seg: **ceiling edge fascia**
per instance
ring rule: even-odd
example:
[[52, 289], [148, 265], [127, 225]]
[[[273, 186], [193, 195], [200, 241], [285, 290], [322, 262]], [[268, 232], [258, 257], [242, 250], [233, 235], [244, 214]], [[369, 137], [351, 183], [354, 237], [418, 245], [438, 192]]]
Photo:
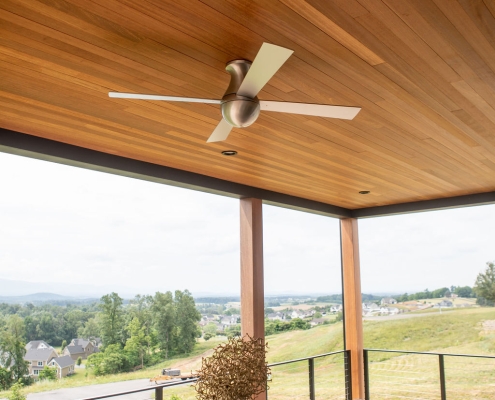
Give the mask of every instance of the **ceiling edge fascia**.
[[265, 204], [337, 218], [351, 218], [351, 210], [336, 206], [285, 194], [236, 183], [191, 172], [132, 159], [68, 144], [14, 131], [0, 128], [0, 151], [21, 156], [123, 176], [220, 195], [236, 198], [243, 198], [250, 197], [262, 199]]

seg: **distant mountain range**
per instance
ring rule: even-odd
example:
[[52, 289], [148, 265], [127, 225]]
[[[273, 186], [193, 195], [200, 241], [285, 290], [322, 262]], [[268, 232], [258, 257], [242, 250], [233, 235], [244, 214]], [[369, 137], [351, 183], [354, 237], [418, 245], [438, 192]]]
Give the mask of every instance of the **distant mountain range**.
[[[52, 282], [34, 282], [4, 279], [0, 279], [0, 303], [39, 303], [48, 302], [57, 304], [89, 302], [99, 300], [100, 297], [114, 291], [125, 299], [131, 299], [138, 293], [130, 287], [113, 285], [83, 284]], [[240, 293], [214, 292], [202, 291], [192, 293], [195, 299], [200, 299], [205, 302], [211, 301], [211, 298], [238, 298]], [[280, 298], [291, 297], [295, 299], [303, 297], [317, 297], [327, 295], [330, 293], [305, 293], [281, 292], [265, 292], [265, 298]], [[391, 295], [391, 293], [373, 293], [376, 295]], [[139, 294], [155, 294], [142, 292]], [[164, 291], [169, 290], [164, 287]]]
[[27, 295], [19, 296], [0, 296], [0, 303], [17, 304], [22, 304], [31, 303], [35, 304], [44, 303], [85, 303], [99, 300], [96, 298], [80, 298], [67, 296], [51, 293], [35, 293]]
[[123, 297], [127, 298], [134, 297], [136, 293], [130, 288], [120, 286], [116, 286], [93, 284], [64, 283], [56, 282], [33, 282], [17, 280], [0, 279], [0, 299], [3, 297], [15, 297], [24, 296], [41, 293], [44, 294], [46, 293], [70, 298], [99, 298], [103, 295], [114, 291]]

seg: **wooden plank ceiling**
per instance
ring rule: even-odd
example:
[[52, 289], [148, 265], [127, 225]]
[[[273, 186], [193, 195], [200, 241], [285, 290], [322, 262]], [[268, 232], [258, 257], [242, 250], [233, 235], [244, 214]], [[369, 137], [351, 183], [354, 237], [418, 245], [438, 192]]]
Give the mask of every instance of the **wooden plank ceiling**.
[[[1, 0], [0, 5], [0, 127], [144, 161], [172, 167], [352, 209], [484, 192], [495, 191], [495, 2], [491, 0], [279, 0], [170, 0]], [[358, 106], [363, 109], [353, 122], [266, 112], [249, 128], [234, 130], [226, 142], [207, 144], [206, 140], [222, 116], [218, 106], [212, 105], [108, 99], [108, 90], [195, 97], [221, 98], [230, 80], [224, 68], [227, 61], [238, 58], [253, 59], [264, 41], [295, 50], [293, 55], [259, 95], [259, 99]], [[237, 157], [225, 157], [219, 153], [227, 148], [239, 151]], [[362, 190], [372, 191], [367, 195], [358, 194]]]

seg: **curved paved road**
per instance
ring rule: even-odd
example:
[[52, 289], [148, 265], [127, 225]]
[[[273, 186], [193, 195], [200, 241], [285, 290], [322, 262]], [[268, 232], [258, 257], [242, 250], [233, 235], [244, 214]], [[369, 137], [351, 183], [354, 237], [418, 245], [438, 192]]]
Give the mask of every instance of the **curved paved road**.
[[[27, 396], [27, 400], [75, 400], [95, 396], [127, 391], [149, 387], [152, 387], [148, 379], [140, 379], [138, 380], [124, 381], [120, 382], [104, 384], [85, 386], [73, 388], [67, 388], [44, 392], [29, 394]], [[150, 400], [154, 391], [150, 390], [145, 392], [116, 397], [110, 399], [123, 400]]]

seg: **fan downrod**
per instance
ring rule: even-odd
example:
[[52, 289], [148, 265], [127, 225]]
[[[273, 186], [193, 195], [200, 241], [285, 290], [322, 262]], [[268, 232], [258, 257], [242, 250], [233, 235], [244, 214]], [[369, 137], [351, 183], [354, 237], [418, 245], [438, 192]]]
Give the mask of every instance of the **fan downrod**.
[[250, 68], [252, 63], [247, 60], [233, 60], [226, 64], [226, 70], [231, 76], [231, 81], [222, 99], [221, 110], [224, 119], [231, 125], [238, 128], [247, 127], [254, 123], [258, 117], [260, 112], [260, 105], [257, 96], [253, 98], [237, 95], [238, 90]]

